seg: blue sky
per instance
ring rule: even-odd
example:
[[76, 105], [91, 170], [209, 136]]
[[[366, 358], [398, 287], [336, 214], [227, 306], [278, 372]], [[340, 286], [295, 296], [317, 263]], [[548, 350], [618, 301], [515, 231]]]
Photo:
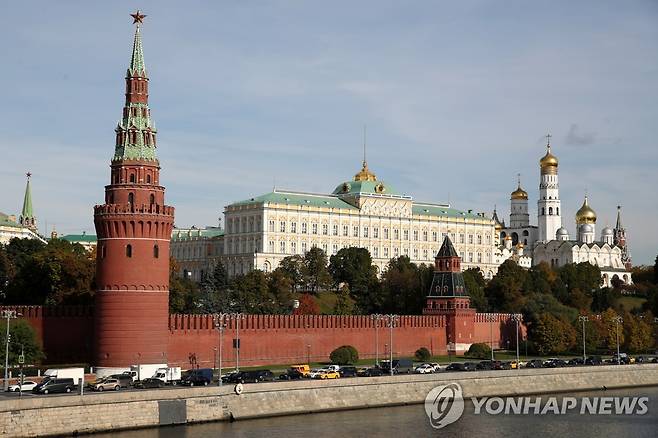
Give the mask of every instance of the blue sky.
[[544, 135], [550, 130], [555, 154], [560, 158], [560, 184], [565, 226], [574, 234], [574, 216], [586, 190], [598, 215], [598, 229], [614, 224], [616, 204], [622, 204], [635, 264], [652, 263], [658, 251], [658, 147], [658, 3], [654, 1], [463, 1], [287, 1], [192, 1], [36, 2], [4, 4], [0, 20], [3, 38], [2, 97], [0, 106], [1, 212], [19, 213], [27, 170], [33, 172], [33, 199], [42, 232], [54, 225], [60, 233], [93, 232], [92, 206], [103, 200], [103, 186], [108, 183], [115, 128], [123, 103], [124, 77], [131, 50], [133, 28], [129, 14], [139, 7], [148, 15], [143, 30], [145, 57], [150, 77], [150, 104], [159, 134], [159, 154], [168, 203], [176, 207], [176, 224], [181, 227], [215, 225], [226, 204], [278, 188], [326, 193], [360, 169], [363, 124], [368, 125], [368, 162], [379, 177], [419, 201], [450, 202], [457, 208], [491, 212], [495, 203], [504, 217], [509, 213], [509, 193], [515, 188], [517, 172], [530, 195], [531, 215], [536, 215], [539, 158], [544, 154]]

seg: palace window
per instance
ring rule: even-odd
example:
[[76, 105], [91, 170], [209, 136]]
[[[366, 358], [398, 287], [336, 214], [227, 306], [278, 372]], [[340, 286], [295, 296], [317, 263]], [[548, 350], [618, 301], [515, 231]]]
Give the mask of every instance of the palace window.
[[469, 262], [471, 262], [472, 264], [473, 260], [473, 253], [471, 252], [469, 252]]
[[419, 253], [418, 249], [414, 249], [413, 252], [414, 261], [415, 260], [419, 259], [418, 258], [418, 253]]
[[291, 242], [291, 252], [292, 254], [296, 254], [297, 252], [297, 245], [295, 241]]
[[405, 229], [404, 231], [403, 229], [403, 236], [404, 240], [409, 240], [409, 230]]
[[303, 234], [307, 234], [307, 224], [308, 223], [302, 222], [301, 227], [301, 233]]
[[348, 236], [349, 229], [347, 225], [343, 225], [343, 236]]
[[397, 247], [395, 247], [393, 253], [394, 257], [398, 257], [399, 255], [399, 248]]
[[269, 232], [274, 232], [275, 226], [275, 221], [271, 220], [269, 222], [269, 229], [268, 227]]
[[395, 240], [399, 240], [399, 231], [396, 227], [396, 229], [394, 229], [393, 235], [393, 239]]
[[428, 233], [425, 229], [423, 232], [423, 241], [428, 241]]
[[280, 253], [285, 254], [286, 250], [286, 243], [285, 241], [281, 241], [280, 244]]
[[275, 245], [274, 241], [269, 241], [269, 251], [270, 253], [274, 253], [275, 249]]
[[284, 233], [286, 230], [286, 222], [284, 221], [280, 221], [280, 232]]
[[378, 234], [379, 228], [373, 228], [373, 238], [377, 239], [378, 238], [379, 238]]
[[327, 252], [328, 254], [328, 245], [325, 243], [323, 243], [322, 245], [322, 249], [326, 255]]
[[306, 242], [302, 242], [301, 245], [301, 250], [302, 254], [305, 254], [307, 251], [307, 244]]
[[328, 224], [322, 224], [322, 234], [324, 235], [328, 235]]
[[389, 249], [388, 247], [384, 247], [383, 249], [384, 257], [387, 258], [389, 257]]
[[332, 249], [332, 253], [333, 255], [337, 254], [338, 250], [338, 246], [337, 244], [333, 244]]
[[364, 227], [363, 230], [363, 236], [364, 238], [368, 238], [368, 227]]
[[332, 228], [332, 232], [333, 236], [338, 236], [338, 224], [333, 224]]
[[459, 239], [461, 244], [463, 244], [465, 239], [463, 238], [465, 237], [463, 233], [460, 233]]
[[479, 233], [477, 236], [477, 244], [482, 244], [482, 237]]
[[428, 259], [428, 251], [429, 250], [425, 249], [423, 251], [423, 259]]
[[435, 242], [439, 241], [438, 240], [438, 232], [434, 231], [432, 233], [432, 240]]
[[482, 253], [478, 252], [477, 255], [477, 259], [478, 263], [481, 263], [482, 261]]
[[379, 248], [375, 246], [374, 248], [373, 246], [373, 254], [374, 258], [378, 258], [379, 256]]
[[359, 235], [359, 227], [357, 226], [353, 226], [353, 237], [358, 237]]
[[384, 234], [384, 239], [388, 240], [389, 238], [389, 230], [388, 228], [384, 228], [383, 232]]
[[297, 223], [293, 221], [292, 223], [291, 221], [291, 233], [296, 233], [297, 231]]
[[468, 242], [469, 244], [473, 244], [473, 236], [474, 235], [470, 234], [468, 236]]
[[312, 234], [318, 234], [318, 224], [316, 223], [312, 223]]

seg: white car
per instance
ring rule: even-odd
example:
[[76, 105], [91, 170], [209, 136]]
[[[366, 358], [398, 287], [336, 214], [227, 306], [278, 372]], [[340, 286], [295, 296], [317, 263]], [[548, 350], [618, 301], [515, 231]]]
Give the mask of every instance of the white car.
[[37, 384], [37, 383], [33, 381], [25, 380], [22, 385], [18, 384], [9, 386], [9, 391], [12, 392], [27, 391], [31, 391]]
[[439, 372], [441, 369], [440, 364], [436, 363], [430, 363], [430, 364], [433, 368], [434, 372]]
[[337, 371], [337, 373], [340, 369], [340, 366], [338, 365], [329, 365], [325, 367], [324, 368], [324, 369], [332, 371]]
[[310, 373], [309, 374], [309, 378], [314, 379], [318, 378], [323, 374], [330, 370], [327, 368], [321, 368], [319, 369], [312, 369]]
[[415, 368], [415, 373], [422, 374], [429, 374], [434, 372], [434, 368], [431, 364], [425, 363]]

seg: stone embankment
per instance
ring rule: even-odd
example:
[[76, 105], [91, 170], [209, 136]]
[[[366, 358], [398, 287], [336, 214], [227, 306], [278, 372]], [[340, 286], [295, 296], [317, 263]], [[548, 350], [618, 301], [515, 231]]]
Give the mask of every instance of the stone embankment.
[[438, 385], [457, 381], [462, 386], [464, 397], [520, 395], [650, 386], [658, 386], [658, 363], [642, 365], [470, 372], [366, 378], [347, 378], [334, 381], [315, 381], [281, 382], [245, 385], [242, 394], [236, 394], [233, 386], [134, 391], [112, 393], [38, 397], [27, 396], [22, 399], [6, 398], [0, 402], [0, 433], [4, 436], [30, 436], [63, 435], [201, 422], [234, 420], [337, 410], [346, 410], [423, 403], [429, 390]]

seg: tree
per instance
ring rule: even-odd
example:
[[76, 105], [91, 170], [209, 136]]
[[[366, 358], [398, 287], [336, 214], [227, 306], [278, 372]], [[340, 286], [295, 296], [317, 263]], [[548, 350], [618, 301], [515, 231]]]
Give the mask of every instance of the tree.
[[645, 320], [644, 314], [642, 318], [628, 313], [624, 315], [623, 327], [624, 335], [624, 349], [631, 353], [644, 353], [648, 351], [653, 344], [652, 328]]
[[380, 309], [383, 301], [382, 294], [382, 288], [377, 278], [376, 271], [369, 253], [365, 248], [359, 248], [351, 247], [339, 250], [337, 254], [332, 256], [329, 269], [336, 285], [343, 283], [348, 284], [350, 291], [356, 302], [359, 311], [366, 313], [371, 313]]
[[487, 311], [488, 307], [487, 299], [484, 291], [486, 283], [481, 271], [477, 268], [470, 268], [462, 272], [466, 289], [470, 298], [470, 306], [476, 309], [480, 312], [484, 312]]
[[282, 259], [277, 269], [279, 269], [290, 279], [291, 285], [291, 291], [294, 292], [304, 285], [307, 275], [305, 261], [300, 255], [291, 255], [293, 256], [288, 256]]
[[321, 289], [325, 289], [331, 282], [331, 277], [327, 268], [327, 257], [325, 253], [321, 248], [313, 247], [304, 255], [304, 263], [307, 275], [307, 284], [311, 291], [315, 294]]
[[262, 271], [258, 270], [251, 270], [247, 274], [235, 276], [232, 280], [228, 288], [228, 300], [224, 300], [227, 306], [226, 310], [222, 309], [222, 311], [258, 314], [268, 314], [277, 313], [281, 308], [281, 303], [277, 302], [275, 298], [270, 291], [266, 274]]
[[425, 347], [422, 347], [417, 350], [416, 350], [414, 355], [415, 359], [421, 362], [426, 362], [431, 358], [431, 354], [429, 350]]
[[292, 308], [293, 296], [293, 291], [292, 282], [288, 276], [280, 269], [278, 268], [268, 275], [268, 284], [270, 295], [276, 304], [273, 308], [277, 308], [276, 313], [284, 313], [288, 314]]
[[653, 278], [653, 282], [656, 284], [658, 284], [658, 256], [657, 254], [655, 261], [653, 269], [654, 274]]
[[515, 262], [511, 260], [507, 260], [500, 265], [497, 275], [486, 285], [485, 292], [491, 310], [506, 312], [519, 312], [523, 306], [525, 301], [524, 296], [525, 291], [524, 286], [526, 284], [528, 273]]
[[[599, 319], [589, 314], [588, 319], [585, 323], [585, 335], [586, 351], [591, 354], [596, 351], [601, 344], [602, 340], [602, 331], [601, 329], [602, 325]], [[576, 333], [576, 346], [578, 349], [582, 348], [583, 340], [583, 329], [582, 331], [583, 324], [579, 319], [574, 322], [574, 329]]]
[[491, 350], [490, 346], [486, 343], [472, 343], [469, 349], [464, 355], [464, 356], [472, 358], [486, 359], [491, 357]]
[[0, 299], [4, 300], [5, 299], [8, 287], [15, 275], [15, 267], [8, 255], [6, 250], [3, 245], [0, 245]]
[[333, 313], [337, 315], [349, 315], [353, 313], [354, 303], [350, 296], [349, 288], [347, 285], [343, 285], [337, 293], [336, 300]]
[[315, 315], [320, 314], [320, 308], [314, 297], [309, 294], [302, 294], [299, 301], [300, 301], [299, 307], [293, 311], [293, 314], [298, 315]]
[[359, 357], [358, 352], [353, 346], [349, 345], [344, 345], [333, 350], [330, 355], [330, 359], [332, 363], [342, 365], [353, 364], [357, 362]]
[[[26, 364], [34, 364], [38, 363], [45, 357], [37, 339], [36, 333], [26, 320], [19, 319], [10, 321], [9, 365], [17, 364], [19, 355], [23, 352]], [[3, 347], [0, 350], [0, 363], [4, 364], [5, 360], [6, 330], [6, 320], [0, 322], [0, 343]]]
[[594, 291], [592, 297], [593, 298], [591, 306], [592, 311], [597, 312], [604, 311], [609, 308], [616, 308], [618, 300], [621, 296], [621, 292], [617, 289], [609, 288], [605, 287]]
[[[576, 264], [567, 264], [561, 267], [558, 272], [560, 279], [570, 294], [577, 289], [582, 293], [591, 296], [593, 292], [599, 289], [601, 285], [601, 272], [599, 267], [587, 262], [583, 262]], [[568, 304], [567, 300], [561, 302]]]
[[617, 314], [613, 309], [608, 309], [601, 315], [601, 319], [604, 326], [603, 343], [606, 348], [616, 351], [617, 345], [617, 339], [619, 339], [619, 344], [623, 346], [625, 339], [623, 325], [616, 322]]
[[572, 348], [575, 344], [576, 338], [576, 334], [572, 325], [567, 322], [561, 320], [550, 314], [546, 313], [539, 316], [536, 323], [530, 332], [529, 336], [538, 353], [542, 355], [561, 353], [565, 352]]
[[199, 304], [199, 289], [197, 283], [187, 278], [177, 276], [180, 269], [178, 263], [172, 258], [170, 258], [169, 293], [169, 309], [170, 313], [199, 313], [204, 311]]
[[222, 262], [218, 260], [212, 271], [203, 278], [199, 286], [198, 301], [197, 305], [202, 313], [217, 313], [225, 311], [230, 308], [230, 298], [228, 292], [228, 275]]
[[420, 314], [425, 304], [425, 298], [428, 290], [424, 290], [421, 285], [421, 270], [406, 256], [401, 256], [390, 260], [382, 276], [381, 285], [384, 302], [384, 307], [387, 312], [398, 314]]

